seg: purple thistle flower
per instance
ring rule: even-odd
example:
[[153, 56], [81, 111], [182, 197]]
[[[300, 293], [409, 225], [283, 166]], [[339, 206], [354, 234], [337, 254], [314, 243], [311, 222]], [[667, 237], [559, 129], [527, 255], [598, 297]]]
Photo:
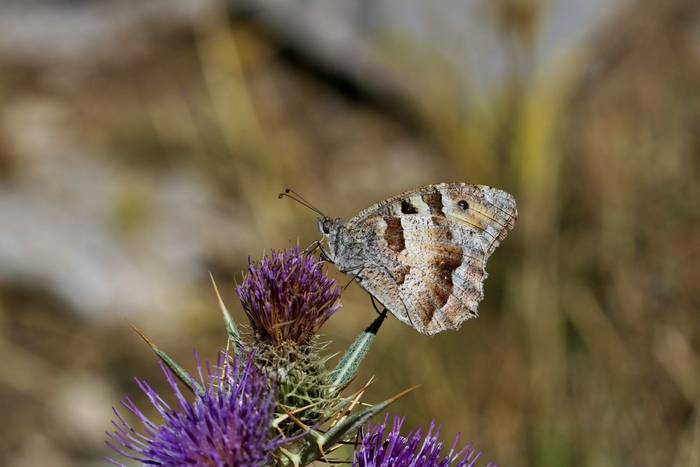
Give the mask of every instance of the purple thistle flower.
[[[404, 417], [394, 417], [393, 423], [385, 438], [388, 416], [386, 416], [383, 423], [376, 426], [368, 425], [354, 454], [353, 467], [471, 467], [475, 467], [481, 454], [470, 443], [457, 452], [458, 436], [456, 437], [449, 452], [443, 457], [440, 452], [444, 443], [439, 439], [440, 429], [433, 420], [424, 437], [421, 428], [413, 429], [405, 438], [400, 432]], [[496, 464], [488, 463], [485, 467], [497, 467]]]
[[259, 337], [271, 340], [275, 344], [288, 340], [301, 344], [308, 342], [318, 331], [328, 318], [334, 314], [341, 306], [338, 300], [341, 290], [332, 279], [326, 276], [323, 270], [323, 262], [301, 252], [298, 246], [286, 250], [273, 252], [257, 263], [249, 263], [248, 272], [241, 285], [236, 290], [243, 307]]
[[[122, 456], [139, 462], [143, 465], [178, 466], [249, 467], [265, 465], [269, 462], [271, 453], [283, 443], [283, 439], [271, 437], [271, 425], [275, 404], [274, 396], [275, 388], [270, 388], [268, 380], [255, 367], [250, 356], [245, 362], [222, 354], [213, 369], [207, 361], [205, 378], [198, 358], [197, 367], [201, 387], [205, 389], [204, 393], [194, 396], [194, 402], [188, 401], [179, 388], [172, 373], [165, 365], [160, 364], [177, 401], [176, 407], [171, 407], [143, 380], [136, 380], [139, 387], [146, 395], [163, 420], [160, 424], [153, 422], [127, 397], [121, 404], [136, 416], [142, 426], [142, 433], [138, 431], [126, 421], [115, 408], [116, 419], [111, 422], [117, 431], [108, 434], [107, 445]], [[116, 465], [124, 465], [112, 459], [106, 459]]]

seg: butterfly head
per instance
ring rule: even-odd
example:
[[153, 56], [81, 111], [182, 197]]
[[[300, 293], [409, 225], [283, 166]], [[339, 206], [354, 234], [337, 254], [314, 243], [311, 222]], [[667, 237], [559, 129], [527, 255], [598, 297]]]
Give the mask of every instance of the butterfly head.
[[324, 215], [323, 217], [318, 218], [318, 226], [321, 233], [329, 246], [331, 256], [333, 256], [337, 250], [337, 243], [339, 240], [339, 233], [343, 225], [343, 221], [339, 218], [333, 219]]

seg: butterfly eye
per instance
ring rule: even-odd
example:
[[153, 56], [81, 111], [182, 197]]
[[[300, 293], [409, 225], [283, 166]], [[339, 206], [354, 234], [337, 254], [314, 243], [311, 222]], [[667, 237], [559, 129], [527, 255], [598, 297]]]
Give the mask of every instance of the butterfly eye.
[[330, 229], [328, 223], [329, 222], [323, 222], [322, 226], [322, 230], [324, 234], [328, 234], [330, 233]]
[[463, 210], [468, 210], [469, 208], [469, 203], [465, 200], [461, 200], [456, 204]]

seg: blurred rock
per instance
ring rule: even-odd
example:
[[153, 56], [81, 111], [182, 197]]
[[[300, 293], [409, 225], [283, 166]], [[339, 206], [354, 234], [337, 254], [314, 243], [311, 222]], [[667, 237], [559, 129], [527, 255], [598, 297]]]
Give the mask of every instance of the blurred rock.
[[43, 0], [26, 1], [18, 0], [6, 0], [2, 2], [0, 18], [0, 62], [34, 64], [44, 67], [97, 65], [105, 60], [127, 60], [131, 54], [138, 54], [149, 41], [165, 31], [190, 25], [212, 8], [217, 0], [203, 0], [195, 2], [184, 0], [152, 0], [145, 2], [135, 0], [117, 1], [77, 1]]
[[186, 296], [198, 277], [205, 274], [203, 261], [209, 255], [212, 244], [234, 249], [250, 235], [245, 221], [231, 204], [224, 209], [207, 186], [193, 175], [176, 170], [162, 172], [156, 175], [126, 170], [93, 153], [94, 149], [85, 146], [71, 127], [68, 111], [50, 99], [24, 99], [4, 108], [2, 130], [11, 137], [6, 143], [13, 154], [21, 154], [10, 183], [0, 185], [0, 217], [7, 228], [0, 229], [0, 281], [11, 283], [26, 282], [51, 290], [73, 309], [85, 314], [113, 315], [166, 312]]

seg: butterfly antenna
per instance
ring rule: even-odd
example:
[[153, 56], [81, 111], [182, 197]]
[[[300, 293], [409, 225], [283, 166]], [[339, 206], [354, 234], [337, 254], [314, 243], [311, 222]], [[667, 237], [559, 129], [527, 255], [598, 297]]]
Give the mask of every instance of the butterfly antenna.
[[314, 206], [304, 198], [295, 191], [291, 189], [287, 188], [285, 191], [278, 194], [278, 198], [281, 199], [284, 197], [287, 197], [291, 199], [309, 209], [315, 212], [325, 218], [328, 217], [324, 213]]
[[304, 202], [311, 206], [312, 204], [297, 192], [296, 191], [289, 188], [288, 188], [284, 190], [287, 193], [291, 193]]

